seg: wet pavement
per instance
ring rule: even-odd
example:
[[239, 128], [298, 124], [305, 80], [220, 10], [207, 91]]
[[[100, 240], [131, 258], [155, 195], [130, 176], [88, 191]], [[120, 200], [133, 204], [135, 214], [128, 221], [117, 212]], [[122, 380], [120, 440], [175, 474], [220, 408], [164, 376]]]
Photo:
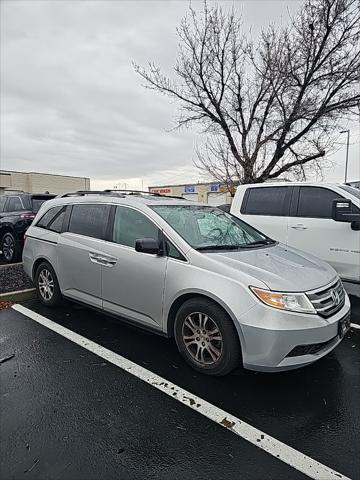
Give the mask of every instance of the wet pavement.
[[[182, 478], [201, 479], [206, 478], [287, 479], [306, 478], [302, 474], [118, 368], [13, 310], [0, 311], [1, 356], [16, 352], [15, 357], [1, 365], [1, 409], [2, 439], [0, 475], [2, 479], [13, 478], [95, 478]], [[360, 330], [352, 328], [338, 348], [313, 365], [295, 371], [272, 374], [249, 372], [239, 369], [227, 377], [215, 378], [196, 373], [183, 362], [173, 341], [128, 326], [106, 315], [69, 303], [58, 309], [47, 309], [34, 300], [24, 303], [27, 307], [150, 370], [247, 422], [320, 462], [354, 479], [360, 476], [360, 450], [358, 443], [360, 424]], [[360, 324], [360, 302], [354, 301], [352, 322]]]

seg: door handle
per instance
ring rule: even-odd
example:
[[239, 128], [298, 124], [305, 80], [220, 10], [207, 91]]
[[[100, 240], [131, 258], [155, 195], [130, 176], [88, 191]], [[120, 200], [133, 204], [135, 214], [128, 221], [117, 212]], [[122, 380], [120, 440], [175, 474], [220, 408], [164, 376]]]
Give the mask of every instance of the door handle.
[[298, 224], [291, 226], [292, 229], [301, 230], [305, 230], [309, 227], [307, 227], [303, 224]]
[[114, 266], [117, 262], [116, 258], [112, 257], [110, 257], [93, 252], [89, 252], [90, 261], [101, 265], [110, 267]]

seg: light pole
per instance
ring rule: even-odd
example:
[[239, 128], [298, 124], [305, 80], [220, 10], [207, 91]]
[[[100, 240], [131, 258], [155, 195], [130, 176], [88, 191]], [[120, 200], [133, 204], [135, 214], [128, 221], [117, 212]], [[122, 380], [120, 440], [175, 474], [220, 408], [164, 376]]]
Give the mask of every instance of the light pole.
[[340, 134], [347, 133], [347, 144], [346, 155], [345, 172], [345, 184], [347, 181], [347, 175], [348, 163], [349, 145], [350, 131], [349, 129], [347, 130], [340, 131]]

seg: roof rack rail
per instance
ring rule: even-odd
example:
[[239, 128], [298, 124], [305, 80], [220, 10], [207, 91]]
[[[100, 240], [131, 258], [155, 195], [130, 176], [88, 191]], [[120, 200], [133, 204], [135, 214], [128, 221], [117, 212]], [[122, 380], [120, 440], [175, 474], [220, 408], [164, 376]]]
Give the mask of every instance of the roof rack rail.
[[109, 190], [103, 190], [99, 191], [93, 190], [78, 190], [80, 191], [68, 192], [58, 195], [57, 198], [61, 198], [75, 196], [95, 195], [105, 195], [111, 193], [111, 191]]
[[128, 196], [135, 195], [133, 196], [139, 195], [159, 197], [180, 199], [184, 200], [184, 198], [179, 196], [173, 196], [163, 195], [159, 193], [139, 190], [117, 189], [111, 190], [113, 189], [106, 189], [104, 190], [81, 190], [73, 192], [69, 192], [62, 194], [58, 195], [57, 198], [61, 198], [78, 196], [95, 195], [114, 195], [123, 198], [128, 195]]

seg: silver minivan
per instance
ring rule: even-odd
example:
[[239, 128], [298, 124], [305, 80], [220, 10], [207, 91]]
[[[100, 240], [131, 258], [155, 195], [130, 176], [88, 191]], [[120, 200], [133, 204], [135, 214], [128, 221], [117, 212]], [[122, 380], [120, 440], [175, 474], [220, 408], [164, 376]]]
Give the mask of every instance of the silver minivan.
[[82, 303], [169, 337], [174, 337], [182, 357], [197, 371], [214, 375], [224, 375], [241, 363], [244, 368], [261, 371], [281, 371], [309, 364], [324, 356], [340, 343], [350, 324], [350, 305], [348, 297], [335, 270], [323, 261], [273, 240], [239, 219], [215, 207], [157, 194], [106, 192], [76, 192], [45, 202], [27, 232], [23, 255], [24, 268], [35, 284], [40, 301], [47, 306], [56, 306], [63, 297]]

